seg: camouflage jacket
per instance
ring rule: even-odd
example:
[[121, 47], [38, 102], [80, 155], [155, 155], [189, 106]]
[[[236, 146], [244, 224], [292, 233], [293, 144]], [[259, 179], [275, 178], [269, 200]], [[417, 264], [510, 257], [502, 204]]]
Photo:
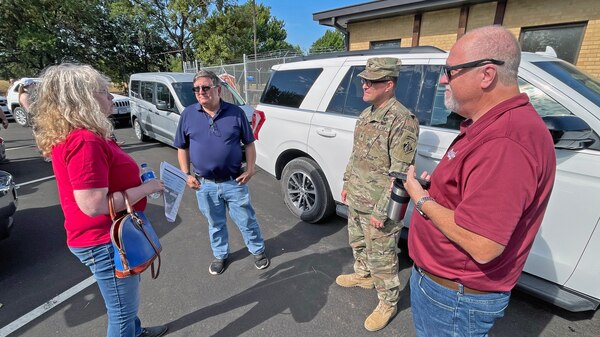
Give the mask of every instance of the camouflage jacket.
[[347, 192], [346, 201], [349, 206], [357, 210], [371, 214], [380, 221], [385, 221], [387, 217], [387, 207], [390, 197], [391, 178], [388, 174], [393, 171], [406, 173], [410, 164], [414, 164], [419, 128], [418, 120], [410, 111], [393, 97], [383, 107], [374, 110], [370, 107], [366, 108], [360, 115], [355, 127], [353, 149], [344, 174], [344, 188]]

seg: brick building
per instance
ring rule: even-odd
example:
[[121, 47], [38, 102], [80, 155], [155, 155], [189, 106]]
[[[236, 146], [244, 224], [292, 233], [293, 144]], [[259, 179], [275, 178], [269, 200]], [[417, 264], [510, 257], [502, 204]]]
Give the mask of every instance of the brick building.
[[314, 13], [313, 19], [323, 25], [334, 27], [346, 35], [346, 46], [348, 50], [357, 50], [425, 45], [431, 45], [448, 51], [456, 40], [466, 32], [478, 27], [494, 24], [500, 24], [509, 29], [519, 40], [524, 51], [544, 51], [546, 46], [551, 46], [559, 57], [576, 65], [581, 69], [600, 79], [600, 0], [405, 0], [385, 0], [366, 2], [355, 5]]

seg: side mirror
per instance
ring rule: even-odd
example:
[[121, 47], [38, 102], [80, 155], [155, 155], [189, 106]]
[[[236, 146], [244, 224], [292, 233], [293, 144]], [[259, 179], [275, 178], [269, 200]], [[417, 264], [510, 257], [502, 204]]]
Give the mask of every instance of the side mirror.
[[593, 131], [589, 125], [579, 117], [568, 115], [570, 116], [546, 116], [542, 117], [552, 136], [554, 142], [555, 148], [559, 149], [578, 150], [587, 148], [594, 143]]
[[171, 109], [166, 102], [160, 102], [156, 104], [156, 108], [160, 110], [171, 111]]

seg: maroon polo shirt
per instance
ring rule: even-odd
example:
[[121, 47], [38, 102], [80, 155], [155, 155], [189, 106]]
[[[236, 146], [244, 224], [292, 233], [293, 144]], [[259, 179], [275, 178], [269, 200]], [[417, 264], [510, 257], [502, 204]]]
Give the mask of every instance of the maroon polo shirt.
[[409, 240], [409, 252], [416, 265], [436, 275], [459, 282], [470, 288], [485, 291], [510, 291], [516, 284], [543, 218], [553, 186], [556, 166], [553, 142], [548, 129], [531, 104], [526, 94], [520, 94], [495, 106], [474, 123], [470, 119], [461, 124], [461, 132], [453, 142], [432, 175], [430, 194], [439, 204], [454, 211], [454, 220], [461, 227], [505, 246], [505, 252], [487, 264], [479, 264], [464, 250], [452, 242], [435, 227], [431, 221], [414, 212], [410, 223]]

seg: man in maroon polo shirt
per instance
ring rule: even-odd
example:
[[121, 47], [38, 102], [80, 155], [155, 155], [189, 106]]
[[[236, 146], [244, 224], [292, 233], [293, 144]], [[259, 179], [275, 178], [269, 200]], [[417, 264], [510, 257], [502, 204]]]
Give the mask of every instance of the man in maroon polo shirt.
[[519, 92], [517, 72], [520, 61], [519, 43], [509, 31], [499, 26], [488, 26], [471, 31], [458, 40], [450, 52], [440, 83], [446, 85], [445, 102], [447, 108], [466, 118], [460, 128], [460, 132], [431, 176], [424, 172], [420, 177], [432, 180], [429, 191], [423, 190], [417, 181], [414, 167], [410, 167], [405, 185], [416, 208], [410, 223], [409, 250], [415, 265], [411, 275], [411, 303], [414, 323], [418, 336], [486, 336], [496, 320], [502, 316], [508, 304], [511, 290], [516, 284], [543, 218], [554, 181], [556, 162], [553, 143], [547, 128], [531, 104], [527, 95]]

